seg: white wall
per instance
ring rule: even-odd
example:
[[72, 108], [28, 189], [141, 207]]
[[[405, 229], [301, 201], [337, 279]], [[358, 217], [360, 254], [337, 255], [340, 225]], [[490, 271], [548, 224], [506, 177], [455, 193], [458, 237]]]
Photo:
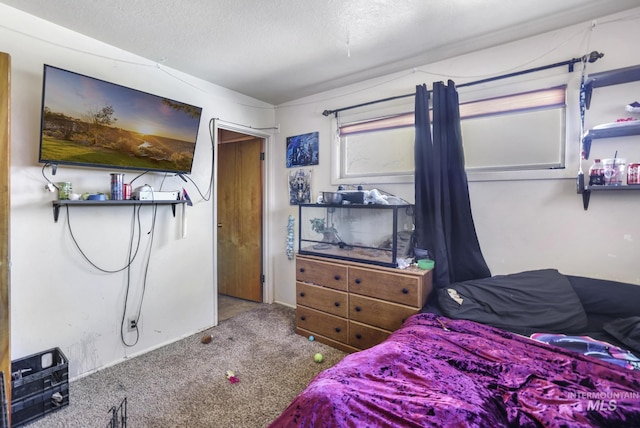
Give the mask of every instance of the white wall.
[[[581, 196], [576, 194], [575, 178], [578, 170], [579, 115], [578, 99], [581, 65], [577, 64], [575, 73], [569, 74], [566, 67], [483, 85], [460, 89], [461, 100], [498, 94], [502, 91], [519, 91], [542, 85], [568, 84], [567, 143], [571, 147], [567, 170], [547, 174], [548, 179], [532, 179], [533, 174], [505, 174], [508, 180], [472, 181], [469, 186], [475, 224], [481, 247], [492, 274], [503, 274], [538, 268], [556, 268], [566, 274], [595, 277], [640, 284], [640, 191], [615, 194], [593, 194], [588, 212], [583, 210]], [[426, 83], [430, 89], [434, 81], [452, 79], [458, 84], [580, 57], [594, 50], [606, 53], [604, 58], [586, 67], [591, 73], [640, 64], [640, 52], [632, 43], [640, 37], [640, 8], [627, 12], [598, 20], [594, 29], [590, 22], [490, 49], [357, 84], [288, 103], [277, 108], [276, 117], [281, 126], [276, 163], [280, 169], [275, 174], [285, 188], [287, 173], [284, 153], [285, 137], [315, 131], [320, 132], [320, 165], [312, 167], [313, 193], [335, 189], [330, 173], [333, 138], [332, 118], [322, 116], [322, 111], [413, 92], [417, 84]], [[623, 106], [640, 98], [640, 81], [614, 90], [600, 89], [594, 94], [593, 107], [587, 114], [586, 127], [628, 116]], [[594, 156], [611, 157], [616, 149], [630, 160], [640, 161], [640, 136], [594, 141], [591, 158], [583, 164], [586, 170]], [[276, 278], [276, 300], [295, 305], [294, 263], [281, 251], [274, 259]], [[297, 216], [297, 207], [287, 206], [287, 195], [282, 191], [274, 205], [281, 207], [272, 229], [280, 231], [284, 241], [287, 215]], [[408, 200], [414, 201], [414, 183], [400, 184], [379, 184], [373, 185]], [[606, 115], [602, 108], [605, 104], [609, 106]]]
[[[159, 207], [141, 317], [141, 335], [135, 346], [127, 347], [120, 342], [120, 323], [128, 284], [126, 272], [104, 274], [89, 265], [74, 246], [67, 225], [67, 214], [63, 208], [58, 222], [54, 224], [51, 202], [56, 196], [44, 190], [45, 181], [38, 155], [43, 64], [49, 64], [108, 81], [203, 107], [203, 114], [197, 142], [192, 178], [205, 193], [211, 171], [212, 146], [208, 128], [211, 117], [258, 128], [274, 126], [274, 112], [270, 105], [175, 71], [0, 4], [0, 51], [10, 53], [12, 62], [11, 161], [11, 336], [12, 359], [59, 346], [70, 360], [70, 377], [75, 378], [178, 339], [211, 326], [216, 322], [214, 199], [204, 201], [191, 183], [186, 184], [176, 177], [167, 178], [162, 189], [177, 190], [186, 187], [195, 204], [187, 209], [188, 232], [184, 239], [181, 233], [181, 208], [173, 219], [170, 207]], [[73, 233], [86, 255], [101, 268], [115, 269], [123, 266], [127, 256], [132, 207], [83, 208], [72, 208], [69, 216]], [[61, 167], [53, 178], [49, 169], [44, 171], [54, 181], [71, 181], [77, 193], [109, 190], [110, 171]], [[151, 211], [148, 207], [142, 214], [142, 250], [132, 269], [128, 316], [135, 314], [143, 289], [144, 262], [151, 224]], [[149, 184], [160, 190], [162, 175], [147, 174], [134, 184]], [[134, 334], [125, 334], [126, 342], [135, 343]], [[136, 176], [136, 172], [126, 172], [126, 181]]]

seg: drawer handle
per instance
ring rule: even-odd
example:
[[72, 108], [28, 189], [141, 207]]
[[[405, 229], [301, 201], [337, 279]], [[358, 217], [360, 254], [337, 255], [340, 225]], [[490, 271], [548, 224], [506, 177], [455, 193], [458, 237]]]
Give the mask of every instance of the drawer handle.
[[306, 320], [306, 317], [305, 316], [301, 316], [301, 320], [304, 321]]
[[408, 294], [409, 292], [410, 291], [406, 288], [403, 288], [402, 291], [403, 294]]
[[341, 279], [340, 275], [335, 275], [334, 278], [337, 282], [339, 280]]
[[299, 269], [301, 273], [302, 271], [302, 273], [305, 272], [305, 268], [303, 267]]
[[362, 339], [362, 335], [359, 333], [358, 333], [355, 335], [356, 339]]
[[304, 292], [300, 292], [299, 296], [300, 294], [300, 297], [305, 297], [305, 293]]
[[361, 279], [360, 278], [356, 278], [355, 281], [356, 284], [360, 284], [361, 283]]
[[341, 332], [341, 328], [340, 327], [336, 327], [335, 330], [338, 334], [339, 333]]
[[339, 308], [340, 304], [339, 302], [335, 302], [334, 304], [337, 308], [338, 306]]
[[360, 306], [356, 306], [355, 309], [356, 312], [360, 312], [361, 311], [361, 307]]

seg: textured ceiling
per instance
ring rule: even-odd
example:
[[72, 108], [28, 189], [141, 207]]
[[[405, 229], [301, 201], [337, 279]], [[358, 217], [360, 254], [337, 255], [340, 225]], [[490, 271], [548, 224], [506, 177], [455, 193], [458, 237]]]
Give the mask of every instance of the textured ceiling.
[[608, 15], [640, 6], [640, 0], [300, 0], [106, 0], [99, 1], [73, 0], [0, 0], [0, 2], [161, 64], [275, 105], [366, 79], [404, 70], [473, 51]]

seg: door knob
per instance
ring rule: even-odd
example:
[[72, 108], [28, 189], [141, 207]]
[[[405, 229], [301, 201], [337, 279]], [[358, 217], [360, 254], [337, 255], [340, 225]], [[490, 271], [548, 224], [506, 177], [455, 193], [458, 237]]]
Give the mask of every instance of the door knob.
[[217, 225], [218, 228], [221, 228], [222, 227], [222, 223], [219, 222]]

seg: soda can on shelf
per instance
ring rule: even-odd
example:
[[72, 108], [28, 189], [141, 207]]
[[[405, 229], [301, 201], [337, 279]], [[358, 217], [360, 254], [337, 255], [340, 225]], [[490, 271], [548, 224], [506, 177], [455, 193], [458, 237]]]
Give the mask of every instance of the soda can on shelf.
[[111, 200], [123, 200], [123, 194], [124, 174], [120, 173], [111, 173]]
[[123, 183], [123, 188], [122, 186], [123, 192], [123, 200], [130, 200], [131, 198], [131, 190], [132, 188], [131, 184], [127, 183]]
[[628, 185], [636, 185], [640, 184], [640, 163], [630, 163], [628, 167], [627, 182]]

